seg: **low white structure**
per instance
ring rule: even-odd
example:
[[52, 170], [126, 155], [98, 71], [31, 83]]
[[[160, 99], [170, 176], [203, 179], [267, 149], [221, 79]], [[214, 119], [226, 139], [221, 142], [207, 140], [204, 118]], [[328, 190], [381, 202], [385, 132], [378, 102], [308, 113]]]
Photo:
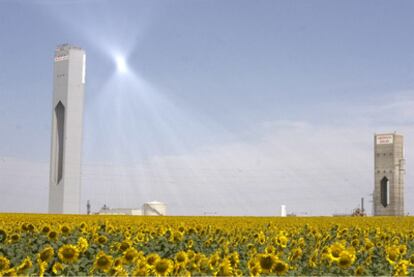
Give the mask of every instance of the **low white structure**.
[[142, 209], [143, 215], [150, 216], [155, 216], [166, 215], [166, 206], [164, 203], [156, 201], [152, 201], [143, 204]]
[[286, 205], [281, 205], [281, 217], [286, 217], [287, 215], [286, 209]]
[[142, 215], [142, 210], [138, 209], [124, 208], [110, 208], [104, 207], [97, 213], [100, 215]]

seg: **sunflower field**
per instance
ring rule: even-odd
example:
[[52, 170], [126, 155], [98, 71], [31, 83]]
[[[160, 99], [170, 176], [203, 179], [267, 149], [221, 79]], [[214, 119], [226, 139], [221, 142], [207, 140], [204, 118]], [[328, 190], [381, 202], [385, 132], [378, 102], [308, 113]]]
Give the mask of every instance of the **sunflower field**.
[[364, 218], [342, 217], [290, 217], [286, 218], [270, 217], [175, 217], [109, 216], [41, 215], [0, 214], [0, 276], [31, 275], [41, 276], [60, 275], [162, 276], [166, 275], [181, 276], [229, 276], [301, 275], [414, 275], [414, 217], [378, 217]]

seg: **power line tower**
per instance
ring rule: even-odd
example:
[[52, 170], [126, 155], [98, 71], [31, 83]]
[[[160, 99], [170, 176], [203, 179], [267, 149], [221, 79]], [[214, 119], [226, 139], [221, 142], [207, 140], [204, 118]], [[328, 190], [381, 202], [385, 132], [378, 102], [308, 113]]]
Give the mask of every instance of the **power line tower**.
[[87, 202], [87, 214], [90, 215], [91, 211], [91, 205], [89, 199]]

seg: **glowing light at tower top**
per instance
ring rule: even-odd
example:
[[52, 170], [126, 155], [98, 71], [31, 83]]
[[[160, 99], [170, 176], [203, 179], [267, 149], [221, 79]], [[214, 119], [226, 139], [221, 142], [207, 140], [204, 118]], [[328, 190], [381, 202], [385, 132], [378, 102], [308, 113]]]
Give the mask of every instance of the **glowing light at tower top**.
[[115, 62], [117, 69], [118, 72], [121, 73], [126, 73], [128, 72], [128, 68], [125, 57], [124, 57], [121, 55], [117, 54], [116, 56], [115, 54]]

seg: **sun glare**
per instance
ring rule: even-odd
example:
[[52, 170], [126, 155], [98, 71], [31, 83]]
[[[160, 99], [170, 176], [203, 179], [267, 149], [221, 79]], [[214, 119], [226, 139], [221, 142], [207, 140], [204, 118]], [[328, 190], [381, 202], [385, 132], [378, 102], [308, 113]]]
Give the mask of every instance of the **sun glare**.
[[126, 61], [124, 57], [119, 55], [116, 55], [115, 57], [115, 61], [117, 69], [118, 72], [122, 73], [126, 73], [128, 70]]

